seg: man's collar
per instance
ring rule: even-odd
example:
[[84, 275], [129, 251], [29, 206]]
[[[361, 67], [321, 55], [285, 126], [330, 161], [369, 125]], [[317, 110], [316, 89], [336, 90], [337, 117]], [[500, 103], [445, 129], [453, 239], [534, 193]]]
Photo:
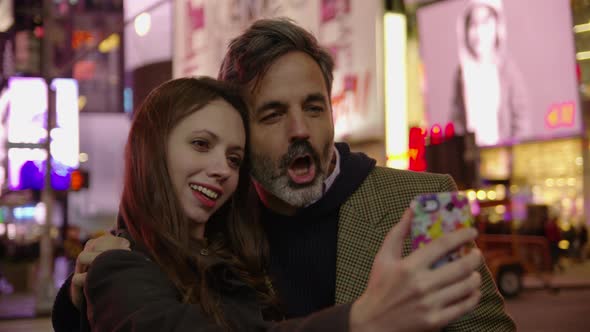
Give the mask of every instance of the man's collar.
[[331, 161], [334, 165], [333, 169], [330, 175], [324, 180], [322, 192], [322, 196], [318, 199], [309, 203], [305, 207], [309, 206], [315, 203], [321, 199], [327, 193], [334, 183], [336, 179], [340, 173], [340, 160], [341, 158], [338, 150], [334, 145], [333, 150], [333, 157]]

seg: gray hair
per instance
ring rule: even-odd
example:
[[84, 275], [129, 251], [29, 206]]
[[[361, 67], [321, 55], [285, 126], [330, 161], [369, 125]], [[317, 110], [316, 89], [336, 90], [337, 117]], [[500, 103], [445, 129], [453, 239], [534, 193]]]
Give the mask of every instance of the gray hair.
[[320, 46], [316, 38], [308, 31], [297, 25], [293, 21], [286, 18], [275, 18], [271, 19], [261, 19], [256, 21], [243, 33], [231, 41], [219, 72], [218, 79], [230, 82], [244, 86], [254, 81], [253, 89], [256, 87], [271, 65], [280, 57], [290, 52], [297, 51], [304, 52], [316, 61], [322, 71], [329, 95], [331, 95], [333, 76], [334, 62], [329, 52]]

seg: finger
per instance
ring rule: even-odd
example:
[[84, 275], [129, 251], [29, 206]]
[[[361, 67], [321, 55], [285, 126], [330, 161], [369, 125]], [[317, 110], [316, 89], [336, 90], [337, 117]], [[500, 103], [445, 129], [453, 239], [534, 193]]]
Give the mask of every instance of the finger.
[[377, 256], [386, 259], [400, 260], [402, 255], [403, 242], [405, 237], [409, 234], [410, 228], [411, 220], [413, 216], [411, 209], [407, 209], [404, 213], [400, 221], [395, 225], [394, 225], [385, 238]]
[[469, 254], [456, 260], [457, 261], [450, 262], [439, 268], [430, 271], [430, 278], [436, 281], [434, 284], [434, 288], [440, 288], [467, 278], [481, 265], [482, 259], [481, 251], [478, 249], [472, 249]]
[[453, 304], [458, 303], [467, 298], [475, 292], [478, 292], [481, 285], [481, 275], [477, 272], [472, 272], [470, 276], [446, 287], [440, 288], [431, 295], [428, 300], [433, 306], [442, 308]]
[[85, 251], [87, 249], [92, 250], [94, 248], [94, 244], [96, 240], [94, 239], [90, 239], [85, 243], [84, 247]]
[[477, 231], [472, 228], [466, 228], [446, 234], [412, 253], [408, 258], [408, 263], [418, 267], [430, 268], [434, 263], [450, 252], [457, 249], [461, 246], [469, 243], [475, 239], [477, 235]]
[[103, 251], [115, 249], [129, 249], [130, 245], [129, 241], [123, 238], [110, 235], [108, 236], [103, 236], [97, 239], [94, 245], [94, 251]]
[[81, 252], [77, 259], [76, 266], [77, 269], [80, 264], [82, 269], [83, 267], [83, 270], [78, 272], [84, 272], [88, 265], [90, 265], [98, 255], [102, 253], [102, 252], [93, 251], [89, 252], [88, 251], [85, 251]]
[[87, 274], [86, 272], [84, 273], [76, 273], [73, 275], [71, 283], [76, 287], [83, 287], [86, 279]]
[[441, 310], [439, 316], [438, 326], [445, 326], [449, 324], [457, 319], [473, 310], [477, 305], [481, 297], [481, 293], [478, 289], [465, 299], [447, 307]]

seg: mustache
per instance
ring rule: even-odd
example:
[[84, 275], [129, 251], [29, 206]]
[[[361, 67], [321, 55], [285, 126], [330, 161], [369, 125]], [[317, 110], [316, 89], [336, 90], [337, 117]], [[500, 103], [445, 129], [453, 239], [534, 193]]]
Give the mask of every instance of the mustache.
[[279, 166], [282, 171], [286, 173], [287, 169], [292, 162], [296, 159], [306, 154], [310, 156], [314, 163], [315, 167], [318, 167], [320, 164], [320, 158], [319, 154], [315, 151], [308, 140], [297, 140], [292, 142], [289, 146], [287, 153], [281, 157], [280, 161]]

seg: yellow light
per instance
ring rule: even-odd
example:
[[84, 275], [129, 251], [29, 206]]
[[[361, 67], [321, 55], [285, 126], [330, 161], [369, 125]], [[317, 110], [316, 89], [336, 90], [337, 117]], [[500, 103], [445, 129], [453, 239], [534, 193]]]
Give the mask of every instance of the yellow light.
[[576, 179], [574, 178], [568, 178], [567, 182], [568, 186], [575, 186], [576, 182]]
[[488, 191], [487, 194], [487, 198], [490, 200], [494, 200], [498, 197], [497, 196], [495, 191]]
[[105, 53], [107, 53], [114, 49], [118, 48], [120, 44], [120, 38], [119, 34], [113, 33], [99, 44], [98, 48], [100, 52]]
[[82, 95], [78, 97], [78, 107], [80, 111], [83, 110], [87, 103], [87, 98], [84, 96]]
[[510, 188], [510, 192], [513, 194], [517, 193], [519, 191], [519, 187], [516, 185], [511, 185]]
[[491, 215], [489, 218], [489, 222], [492, 224], [496, 224], [500, 222], [502, 219], [502, 217], [495, 215]]
[[467, 193], [467, 196], [469, 200], [473, 201], [477, 199], [477, 196], [475, 191], [471, 190], [470, 189]]
[[585, 60], [590, 59], [590, 51], [583, 51], [585, 52], [580, 52], [576, 54], [576, 58], [578, 61], [582, 61]]
[[485, 200], [486, 198], [486, 192], [482, 190], [478, 190], [480, 191], [477, 191], [477, 198], [480, 200]]
[[570, 244], [570, 242], [566, 240], [560, 240], [558, 244], [559, 248], [563, 250], [567, 250], [569, 248]]
[[406, 16], [394, 13], [386, 13], [384, 17], [384, 69], [385, 134], [386, 155], [388, 156], [387, 166], [392, 168], [407, 169], [409, 165], [408, 154], [408, 127], [407, 100], [406, 45], [407, 41], [406, 24]]
[[506, 187], [502, 185], [497, 185], [495, 188], [495, 190], [497, 197], [498, 200], [502, 200], [505, 199], [506, 195]]
[[495, 207], [495, 212], [498, 214], [504, 214], [506, 211], [506, 207], [503, 205], [499, 205]]
[[590, 31], [590, 21], [589, 23], [581, 24], [574, 26], [573, 30], [574, 30], [575, 33], [581, 33], [585, 32]]
[[550, 178], [551, 179], [546, 179], [545, 184], [548, 187], [553, 187], [555, 181], [554, 180]]
[[566, 181], [564, 179], [560, 178], [556, 181], [557, 186], [560, 187], [565, 185]]
[[136, 32], [138, 36], [142, 37], [146, 35], [150, 31], [151, 27], [151, 15], [148, 13], [142, 13], [135, 18], [134, 22], [135, 32]]
[[577, 157], [575, 161], [576, 165], [581, 166], [583, 165], [583, 158], [581, 157]]
[[571, 224], [567, 222], [564, 222], [559, 225], [561, 230], [564, 232], [568, 232], [571, 228]]
[[79, 156], [79, 162], [82, 163], [87, 162], [88, 160], [88, 154], [84, 153], [80, 153]]

